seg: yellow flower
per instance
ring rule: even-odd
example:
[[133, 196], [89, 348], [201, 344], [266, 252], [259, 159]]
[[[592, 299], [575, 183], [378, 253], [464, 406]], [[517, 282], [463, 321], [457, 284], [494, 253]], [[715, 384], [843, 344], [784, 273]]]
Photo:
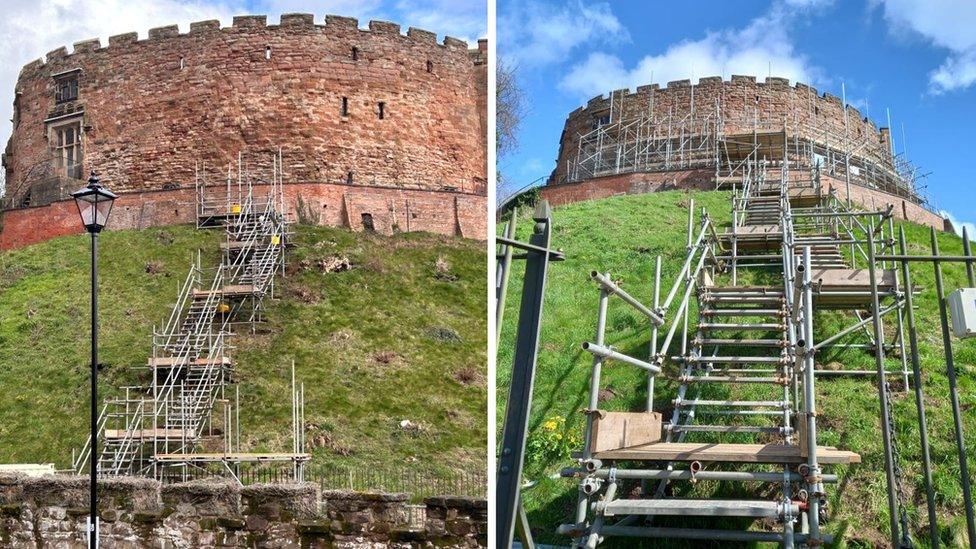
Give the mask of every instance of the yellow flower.
[[549, 431], [554, 431], [557, 427], [557, 422], [553, 420], [549, 420], [543, 425], [544, 429], [548, 430]]
[[555, 437], [558, 440], [562, 440], [563, 436], [562, 434], [556, 434]]

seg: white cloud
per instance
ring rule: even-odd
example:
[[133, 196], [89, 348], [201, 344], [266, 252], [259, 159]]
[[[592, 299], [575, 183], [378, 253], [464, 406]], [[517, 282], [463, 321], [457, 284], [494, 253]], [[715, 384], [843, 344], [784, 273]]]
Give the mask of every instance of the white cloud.
[[872, 0], [874, 6], [883, 6], [884, 16], [895, 36], [920, 36], [935, 46], [948, 50], [948, 55], [941, 65], [929, 74], [930, 92], [939, 93], [965, 88], [976, 83], [976, 31], [976, 3], [969, 0]]
[[796, 1], [794, 7], [778, 3], [767, 13], [753, 20], [743, 28], [709, 32], [701, 39], [683, 41], [670, 46], [661, 54], [645, 56], [629, 69], [618, 57], [606, 53], [595, 52], [572, 69], [559, 84], [562, 88], [583, 98], [621, 88], [634, 88], [638, 85], [690, 78], [739, 74], [759, 76], [772, 75], [810, 83], [816, 78], [817, 72], [804, 57], [796, 52], [791, 41], [790, 26], [799, 10], [828, 3], [818, 0]]
[[466, 1], [448, 0], [401, 0], [396, 3], [397, 10], [403, 19], [399, 21], [405, 27], [409, 25], [466, 40], [473, 46], [477, 39], [487, 37], [487, 0], [470, 0]]
[[962, 236], [963, 227], [965, 227], [969, 237], [971, 240], [976, 239], [976, 224], [969, 222], [959, 220], [950, 212], [946, 210], [940, 210], [939, 214], [944, 218], [948, 218], [950, 220], [957, 235]]
[[594, 47], [601, 44], [610, 44], [629, 41], [629, 34], [607, 3], [586, 5], [579, 1], [559, 5], [537, 0], [522, 2], [511, 0], [504, 10], [499, 10], [497, 29], [500, 52], [521, 67], [537, 67], [566, 60], [574, 49], [583, 45]]

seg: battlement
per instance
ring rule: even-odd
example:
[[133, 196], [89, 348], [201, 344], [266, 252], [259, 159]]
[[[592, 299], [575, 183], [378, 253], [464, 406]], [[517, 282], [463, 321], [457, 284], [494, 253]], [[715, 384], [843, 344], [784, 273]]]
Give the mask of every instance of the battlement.
[[[789, 79], [781, 77], [767, 77], [760, 82], [755, 76], [732, 75], [728, 80], [720, 76], [700, 77], [696, 84], [689, 79], [670, 81], [663, 88], [658, 84], [641, 85], [634, 90], [627, 88], [620, 89], [592, 97], [583, 105], [572, 112], [570, 116], [586, 115], [589, 111], [601, 111], [610, 108], [611, 97], [615, 101], [626, 101], [655, 92], [660, 93], [673, 93], [688, 94], [693, 87], [697, 93], [720, 88], [730, 91], [734, 91], [740, 88], [754, 87], [764, 93], [768, 93], [772, 90], [809, 97], [815, 97], [819, 104], [841, 107], [843, 103], [841, 98], [828, 92], [818, 95], [818, 91], [815, 87], [799, 82], [791, 83]], [[867, 124], [878, 131], [878, 126], [855, 107], [847, 104], [848, 116]]]
[[471, 48], [466, 41], [446, 35], [438, 42], [436, 32], [410, 27], [404, 34], [400, 25], [392, 22], [373, 20], [368, 22], [366, 28], [361, 28], [358, 19], [334, 15], [326, 15], [322, 24], [315, 24], [315, 15], [307, 13], [289, 13], [281, 15], [278, 24], [268, 24], [266, 15], [242, 15], [233, 17], [231, 26], [222, 27], [219, 20], [209, 20], [190, 23], [188, 32], [181, 32], [177, 24], [150, 28], [145, 38], [139, 38], [137, 31], [110, 36], [108, 40], [108, 46], [103, 46], [99, 37], [73, 43], [73, 51], [63, 46], [46, 53], [43, 57], [25, 64], [21, 73], [40, 70], [50, 63], [67, 59], [80, 54], [103, 52], [110, 54], [125, 53], [133, 46], [142, 46], [216, 33], [236, 34], [250, 32], [273, 33], [280, 32], [284, 34], [306, 31], [318, 31], [330, 35], [348, 37], [349, 33], [368, 40], [370, 35], [395, 36], [412, 43], [436, 46], [445, 51], [458, 51], [477, 50], [480, 46]]

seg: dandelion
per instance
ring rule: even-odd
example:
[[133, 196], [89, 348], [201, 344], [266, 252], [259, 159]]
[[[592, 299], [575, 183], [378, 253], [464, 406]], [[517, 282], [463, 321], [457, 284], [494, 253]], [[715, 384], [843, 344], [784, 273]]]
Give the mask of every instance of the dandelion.
[[556, 421], [554, 420], [548, 420], [543, 426], [545, 430], [552, 431], [556, 429], [558, 425]]

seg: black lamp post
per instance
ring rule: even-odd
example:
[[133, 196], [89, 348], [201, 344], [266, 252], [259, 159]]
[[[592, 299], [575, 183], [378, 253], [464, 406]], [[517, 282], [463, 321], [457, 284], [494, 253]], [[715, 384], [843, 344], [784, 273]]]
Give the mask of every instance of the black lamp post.
[[90, 466], [90, 491], [89, 548], [96, 549], [98, 545], [97, 505], [97, 465], [98, 461], [97, 444], [97, 337], [98, 333], [97, 314], [97, 235], [106, 225], [116, 195], [101, 186], [95, 172], [92, 170], [87, 186], [71, 194], [75, 201], [84, 226], [91, 236], [91, 386], [90, 419], [91, 423]]

